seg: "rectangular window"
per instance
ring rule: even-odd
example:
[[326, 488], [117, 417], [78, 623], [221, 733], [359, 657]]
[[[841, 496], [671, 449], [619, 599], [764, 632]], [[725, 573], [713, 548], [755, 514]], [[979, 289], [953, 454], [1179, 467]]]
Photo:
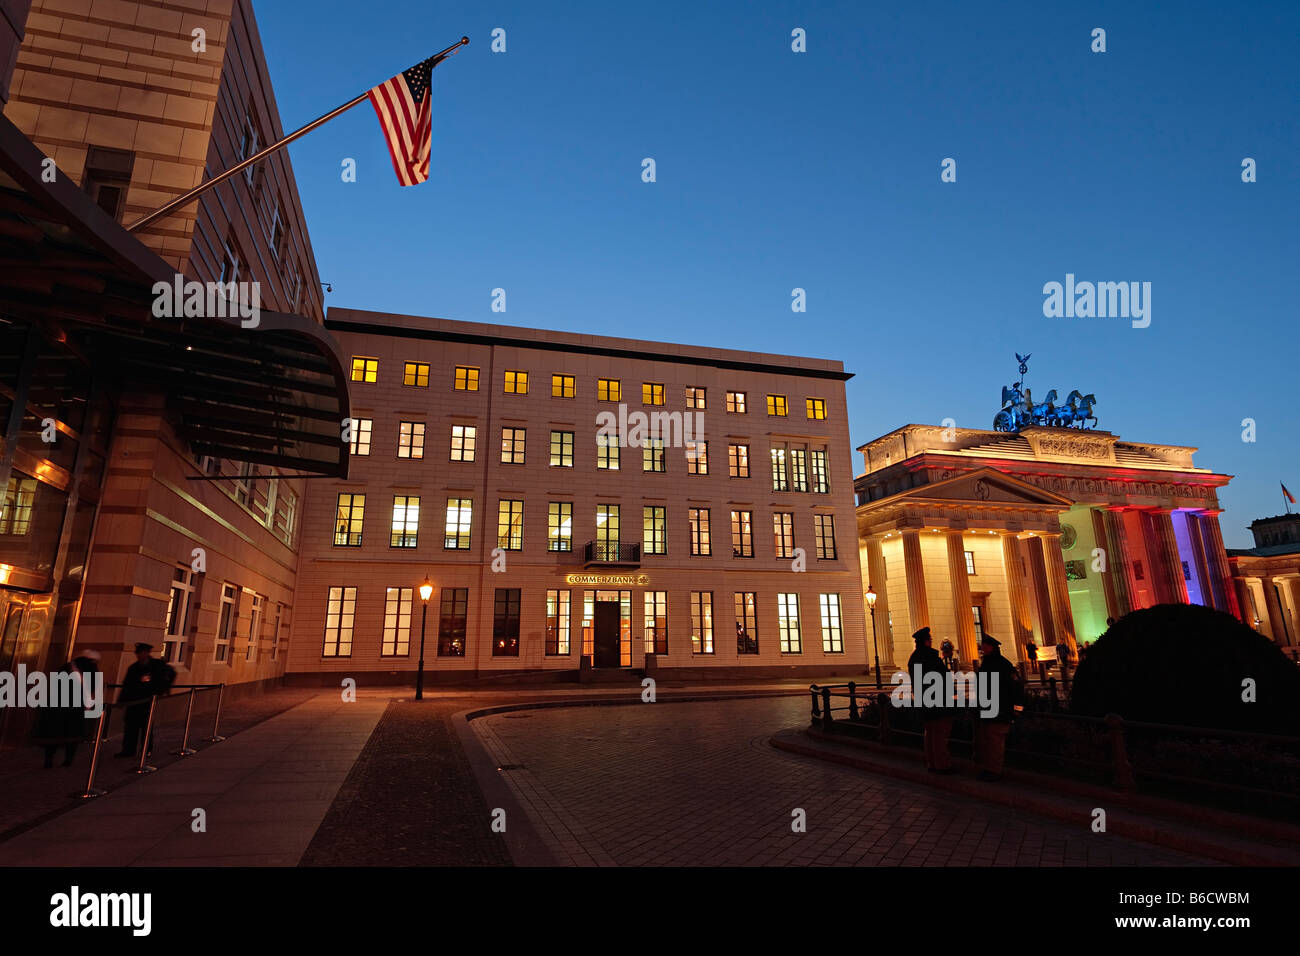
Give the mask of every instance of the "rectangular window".
[[298, 503], [298, 495], [285, 481], [277, 483], [276, 490], [275, 509], [272, 530], [275, 535], [286, 544], [292, 546], [294, 533], [296, 529], [296, 519]]
[[492, 656], [519, 656], [520, 605], [521, 589], [510, 589], [498, 588], [495, 592]]
[[550, 466], [555, 467], [573, 467], [573, 451], [574, 433], [566, 431], [551, 431], [550, 436]]
[[800, 492], [808, 492], [807, 449], [794, 448], [789, 450], [790, 460], [791, 484], [792, 490]]
[[618, 435], [598, 434], [596, 438], [597, 442], [597, 470], [619, 470], [620, 464], [620, 449]]
[[620, 505], [601, 504], [596, 506], [596, 541], [603, 555], [615, 555], [619, 553], [620, 529]]
[[516, 500], [503, 499], [499, 501], [498, 518], [498, 547], [507, 550], [522, 550], [523, 544], [523, 500]]
[[840, 596], [836, 593], [821, 593], [819, 597], [821, 613], [821, 618], [823, 649], [824, 653], [843, 653], [843, 644], [841, 622]]
[[470, 549], [472, 513], [472, 498], [447, 498], [444, 542], [444, 549], [466, 550]]
[[506, 370], [504, 380], [504, 392], [507, 394], [527, 394], [528, 388], [528, 373], [525, 371], [513, 370]]
[[525, 464], [526, 428], [503, 427], [501, 442], [501, 463], [510, 464]]
[[754, 557], [753, 543], [752, 511], [732, 510], [731, 515], [731, 531], [733, 550], [733, 557]]
[[381, 656], [405, 656], [409, 654], [410, 625], [413, 601], [413, 588], [387, 587], [386, 592], [384, 627], [381, 645]]
[[552, 397], [570, 399], [575, 397], [576, 393], [576, 381], [575, 376], [559, 374], [552, 374]]
[[661, 383], [643, 383], [642, 390], [642, 403], [645, 405], [652, 405], [661, 406], [665, 404], [665, 386]]
[[728, 444], [728, 453], [729, 476], [735, 478], [750, 478], [749, 465], [749, 446], [745, 444]]
[[787, 450], [783, 447], [771, 447], [772, 486], [774, 491], [785, 491], [789, 490], [787, 471]]
[[785, 417], [788, 413], [788, 406], [787, 397], [783, 395], [771, 394], [767, 394], [767, 414], [770, 416]]
[[811, 454], [812, 470], [812, 489], [813, 493], [825, 494], [829, 492], [827, 461], [827, 452], [823, 450], [813, 450]]
[[352, 419], [352, 431], [350, 451], [352, 455], [365, 456], [370, 455], [373, 419]]
[[180, 565], [174, 568], [165, 619], [164, 660], [169, 663], [184, 663], [184, 654], [188, 631], [191, 602], [194, 590], [193, 573], [189, 565]]
[[346, 657], [351, 655], [357, 588], [353, 587], [329, 587], [323, 647], [323, 657]]
[[975, 635], [977, 645], [981, 642], [984, 634], [983, 623], [983, 608], [979, 605], [973, 605], [971, 609], [972, 611]]
[[[219, 273], [219, 282], [226, 286], [239, 280], [242, 270], [242, 262], [233, 237], [227, 236], [223, 244], [222, 260]], [[365, 378], [356, 379], [357, 365], [357, 359], [353, 358], [353, 381], [365, 381]], [[228, 299], [230, 294], [223, 293]], [[375, 365], [377, 372], [377, 359]]]
[[668, 651], [667, 606], [667, 591], [645, 591], [644, 596], [644, 653], [666, 655]]
[[663, 439], [658, 437], [652, 437], [647, 439], [643, 447], [643, 472], [666, 472], [666, 455]]
[[756, 592], [737, 592], [734, 594], [737, 644], [737, 654], [742, 655], [758, 655], [758, 632], [757, 627]]
[[707, 441], [690, 440], [685, 442], [685, 451], [688, 475], [708, 475]]
[[474, 367], [456, 366], [454, 373], [454, 390], [478, 391], [480, 368]]
[[27, 536], [30, 532], [38, 482], [33, 478], [21, 477], [17, 474], [11, 474], [0, 510], [0, 535]]
[[114, 219], [120, 221], [126, 195], [133, 174], [134, 152], [90, 145], [87, 149], [82, 185], [83, 189], [101, 209]]
[[244, 589], [244, 593], [248, 594], [250, 599], [250, 611], [248, 641], [246, 652], [246, 662], [256, 662], [259, 654], [262, 628], [266, 598], [260, 594]]
[[692, 641], [692, 651], [696, 654], [712, 654], [714, 650], [713, 640], [712, 599], [712, 592], [693, 591], [691, 595]]
[[607, 402], [621, 402], [621, 380], [600, 378], [597, 383], [597, 395], [598, 401]]
[[793, 526], [793, 513], [773, 513], [774, 546], [776, 558], [794, 558], [795, 550]]
[[964, 551], [966, 569], [967, 575], [973, 575], [977, 572], [975, 570], [974, 551]]
[[817, 554], [818, 559], [833, 559], [837, 557], [833, 519], [833, 515], [816, 514], [814, 518], [815, 534]]
[[691, 555], [696, 556], [707, 556], [711, 554], [710, 528], [710, 509], [690, 508], [688, 514], [690, 529]]
[[797, 593], [777, 593], [779, 639], [780, 653], [801, 653], [801, 641], [798, 598]]
[[285, 605], [277, 603], [276, 608], [272, 631], [271, 653], [270, 657], [273, 662], [279, 660], [281, 643], [280, 639], [281, 629], [281, 624], [283, 620], [285, 609]]
[[420, 387], [428, 387], [430, 366], [426, 363], [406, 362], [404, 366], [403, 379], [403, 386]]
[[570, 654], [571, 596], [571, 592], [567, 590], [548, 590], [546, 594], [547, 608], [545, 653], [549, 656], [563, 656]]
[[727, 413], [744, 414], [747, 412], [746, 403], [746, 392], [728, 391], [726, 394], [726, 409]]
[[452, 425], [451, 430], [450, 460], [456, 462], [474, 462], [476, 454], [476, 426]]
[[701, 410], [706, 408], [706, 389], [702, 387], [690, 386], [685, 387], [685, 405], [687, 409], [697, 409]]
[[365, 494], [339, 493], [337, 501], [337, 515], [335, 525], [334, 545], [342, 547], [357, 547], [361, 546], [365, 499]]
[[443, 588], [441, 594], [438, 639], [438, 657], [465, 657], [466, 650], [468, 588]]
[[666, 554], [666, 508], [659, 506], [643, 506], [643, 552], [647, 554], [662, 555]]
[[806, 406], [807, 418], [811, 420], [824, 420], [826, 417], [826, 405], [825, 400], [817, 398], [806, 398]]
[[375, 383], [377, 379], [378, 359], [369, 357], [353, 356], [351, 367], [351, 382]]
[[548, 510], [548, 552], [572, 552], [572, 523], [573, 505], [569, 502], [550, 502]]
[[401, 421], [399, 425], [399, 433], [398, 458], [423, 459], [425, 427], [425, 422], [409, 422]]
[[278, 197], [272, 210], [271, 223], [268, 232], [269, 245], [273, 258], [278, 262], [283, 258], [287, 241], [287, 235], [281, 215], [279, 198]]
[[390, 540], [390, 547], [417, 548], [420, 499], [418, 496], [407, 496], [399, 495], [394, 497], [392, 522]]

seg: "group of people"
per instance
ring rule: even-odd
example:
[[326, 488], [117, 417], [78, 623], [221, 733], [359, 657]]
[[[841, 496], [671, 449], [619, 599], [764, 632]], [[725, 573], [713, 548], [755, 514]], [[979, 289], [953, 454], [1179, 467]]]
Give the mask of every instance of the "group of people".
[[[972, 709], [975, 737], [975, 757], [981, 780], [994, 781], [1001, 779], [1005, 758], [1006, 741], [1016, 710], [1023, 701], [1023, 683], [1014, 665], [1000, 653], [1000, 641], [986, 633], [981, 636], [979, 670], [997, 689], [989, 709]], [[924, 732], [924, 751], [927, 770], [937, 774], [954, 774], [949, 744], [957, 701], [944, 700], [937, 704], [927, 704], [922, 696], [915, 692], [917, 673], [924, 681], [927, 674], [936, 674], [942, 681], [952, 668], [951, 642], [944, 640], [944, 654], [934, 648], [930, 629], [926, 626], [913, 634], [915, 649], [908, 661], [908, 672], [914, 682], [914, 705], [920, 709]]]

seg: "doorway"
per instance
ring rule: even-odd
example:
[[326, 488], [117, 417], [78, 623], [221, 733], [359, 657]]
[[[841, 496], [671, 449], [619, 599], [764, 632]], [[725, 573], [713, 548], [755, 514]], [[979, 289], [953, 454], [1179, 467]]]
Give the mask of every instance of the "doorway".
[[619, 667], [621, 663], [620, 633], [621, 629], [621, 607], [619, 601], [596, 600], [594, 610], [594, 644], [593, 667]]

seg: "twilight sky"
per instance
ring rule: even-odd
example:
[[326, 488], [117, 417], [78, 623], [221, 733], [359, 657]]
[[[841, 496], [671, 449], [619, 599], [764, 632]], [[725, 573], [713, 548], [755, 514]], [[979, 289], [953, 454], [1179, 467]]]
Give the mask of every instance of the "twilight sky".
[[[255, 7], [285, 129], [291, 130], [460, 38], [472, 43], [434, 71], [431, 181], [399, 188], [373, 110], [365, 103], [290, 147], [328, 305], [840, 359], [857, 375], [847, 384], [854, 446], [910, 421], [990, 428], [1003, 385], [1016, 380], [1015, 351], [1033, 353], [1027, 382], [1040, 399], [1049, 390], [1095, 392], [1100, 426], [1131, 440], [1199, 446], [1196, 464], [1236, 476], [1222, 497], [1226, 545], [1250, 547], [1249, 521], [1282, 512], [1279, 479], [1300, 495], [1296, 415], [1300, 58], [1300, 3], [908, 3], [893, 9], [853, 2], [496, 3], [326, 0], [306, 4], [261, 0]], [[1043, 285], [1070, 273], [1079, 281], [1151, 282], [1150, 327], [1135, 329], [1127, 318], [1045, 318]], [[791, 313], [791, 289], [806, 289], [807, 314]], [[357, 160], [357, 183], [340, 181], [344, 157]], [[506, 289], [508, 312], [491, 312], [491, 291]], [[793, 28], [806, 30], [807, 53], [791, 52]], [[1243, 158], [1256, 160], [1258, 182], [1242, 183]], [[942, 160], [956, 160], [956, 183], [940, 182]], [[1106, 53], [1091, 52], [1093, 28], [1106, 29]], [[657, 182], [641, 182], [643, 158], [656, 160]], [[491, 53], [491, 32], [506, 30], [506, 53]], [[1244, 418], [1255, 420], [1256, 441], [1242, 441]]]

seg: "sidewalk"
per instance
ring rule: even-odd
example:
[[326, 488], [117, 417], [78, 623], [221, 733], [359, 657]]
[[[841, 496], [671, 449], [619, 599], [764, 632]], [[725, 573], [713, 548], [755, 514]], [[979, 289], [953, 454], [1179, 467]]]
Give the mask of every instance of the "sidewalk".
[[[323, 692], [198, 754], [174, 762], [154, 773], [22, 833], [0, 845], [0, 866], [148, 866], [296, 865], [388, 704], [388, 696], [361, 696], [356, 703], [343, 703], [336, 691]], [[196, 809], [206, 814], [206, 833], [192, 830]]]

